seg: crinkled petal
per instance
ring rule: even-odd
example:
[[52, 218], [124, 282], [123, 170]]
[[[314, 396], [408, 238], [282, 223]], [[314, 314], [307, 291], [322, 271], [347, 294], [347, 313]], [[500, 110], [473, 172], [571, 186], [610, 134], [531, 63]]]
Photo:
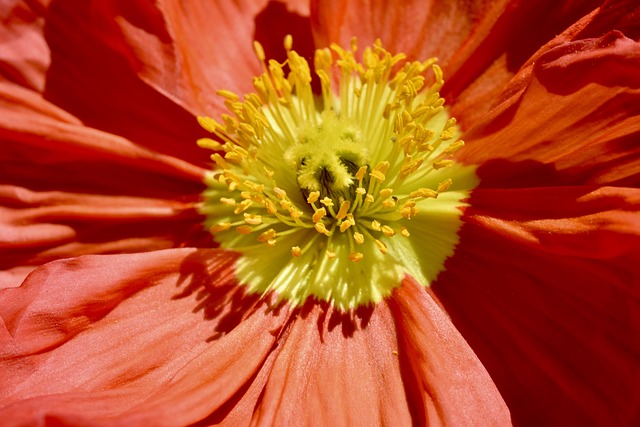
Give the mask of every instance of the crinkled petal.
[[44, 89], [45, 72], [49, 64], [49, 50], [43, 36], [44, 19], [43, 15], [48, 4], [48, 0], [39, 1], [5, 0], [0, 7], [0, 76], [23, 86], [39, 91]]
[[633, 425], [637, 420], [640, 397], [638, 390], [638, 361], [640, 357], [640, 286], [638, 279], [638, 264], [640, 260], [640, 190], [635, 189], [575, 187], [501, 190], [476, 188], [464, 216], [459, 245], [454, 256], [445, 263], [446, 269], [433, 285], [433, 290], [493, 378], [509, 407], [515, 424], [538, 425]]
[[181, 246], [210, 246], [212, 242], [209, 234], [205, 232], [200, 224], [200, 217], [195, 210], [196, 198], [190, 202], [136, 197], [82, 194], [62, 192], [36, 192], [20, 187], [0, 184], [0, 288], [17, 286], [31, 269], [53, 260], [86, 254], [143, 252]]
[[224, 404], [258, 371], [273, 345], [286, 312], [270, 310], [267, 303], [257, 297], [246, 297], [233, 278], [233, 255], [211, 250], [176, 249], [136, 255], [89, 256], [50, 263], [33, 272], [21, 287], [0, 291], [0, 311], [4, 324], [0, 337], [0, 362], [3, 374], [0, 378], [0, 414], [7, 425], [31, 425], [55, 422], [66, 425], [151, 425], [164, 426], [185, 425], [199, 421]]
[[[633, 186], [640, 184], [640, 146], [636, 143], [640, 130], [640, 75], [636, 72], [640, 66], [640, 43], [627, 38], [617, 31], [598, 39], [591, 39], [567, 43], [552, 49], [540, 57], [530, 74], [524, 70], [522, 76], [515, 78], [502, 103], [481, 123], [464, 136], [469, 145], [460, 153], [460, 160], [478, 164], [492, 160], [479, 174], [484, 186], [530, 186], [532, 178], [539, 181], [539, 185], [573, 185], [585, 183], [610, 184]], [[513, 168], [497, 167], [495, 159], [505, 159], [511, 162], [531, 162], [532, 166], [547, 167], [547, 172], [534, 175], [529, 167]]]

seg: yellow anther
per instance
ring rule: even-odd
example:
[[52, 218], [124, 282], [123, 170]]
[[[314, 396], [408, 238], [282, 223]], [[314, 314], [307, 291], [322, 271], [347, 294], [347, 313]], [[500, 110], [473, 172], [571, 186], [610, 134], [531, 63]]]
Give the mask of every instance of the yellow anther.
[[247, 225], [242, 225], [238, 226], [234, 229], [239, 233], [245, 235], [247, 235], [253, 232], [253, 230], [251, 226]]
[[448, 178], [447, 179], [439, 183], [437, 191], [439, 192], [443, 192], [449, 189], [452, 183], [452, 179]]
[[292, 49], [293, 41], [291, 34], [287, 34], [284, 39], [284, 46], [286, 51], [290, 51]]
[[366, 193], [366, 191], [363, 187], [360, 187], [356, 188], [356, 194], [363, 195], [367, 194]]
[[404, 204], [400, 210], [400, 214], [406, 219], [410, 219], [416, 215], [417, 215], [418, 211], [418, 210], [415, 206], [415, 202], [411, 200]]
[[381, 229], [381, 223], [376, 220], [372, 220], [371, 225], [372, 229], [377, 230], [375, 231], [380, 231]]
[[277, 212], [277, 208], [273, 202], [271, 200], [267, 199], [263, 202], [265, 203], [265, 208], [269, 214], [274, 214]]
[[221, 143], [210, 138], [201, 138], [197, 140], [197, 144], [199, 147], [215, 151], [219, 151], [222, 150], [223, 145]]
[[283, 210], [289, 211], [291, 208], [291, 203], [287, 200], [280, 200], [280, 205]]
[[307, 203], [312, 204], [316, 202], [319, 198], [320, 194], [318, 191], [314, 191], [310, 192], [308, 197], [307, 198]]
[[294, 207], [291, 207], [289, 210], [290, 216], [292, 219], [296, 220], [300, 218], [303, 214], [304, 213], [300, 210]]
[[341, 220], [346, 217], [351, 205], [350, 201], [346, 200], [341, 203], [340, 208], [336, 216], [336, 219]]
[[374, 170], [369, 174], [374, 178], [375, 178], [381, 182], [383, 182], [386, 178], [385, 174], [378, 170]]
[[363, 258], [363, 254], [359, 252], [351, 252], [348, 257], [349, 259], [350, 260], [354, 262], [358, 262], [362, 260]]
[[438, 196], [438, 192], [434, 190], [426, 188], [419, 188], [419, 189], [410, 193], [410, 197], [412, 198], [416, 198], [420, 197], [425, 198], [435, 198]]
[[387, 198], [389, 199], [384, 200], [381, 204], [383, 208], [391, 208], [395, 206], [396, 205], [396, 201], [392, 198]]
[[384, 235], [388, 237], [391, 237], [395, 235], [397, 233], [389, 226], [385, 225], [381, 227], [381, 230]]
[[221, 203], [222, 203], [229, 206], [235, 206], [236, 204], [236, 200], [232, 198], [228, 198], [222, 197], [219, 199]]
[[440, 160], [442, 161], [434, 162], [433, 164], [433, 168], [437, 170], [450, 166], [453, 164], [453, 160]]
[[455, 153], [465, 145], [464, 141], [462, 140], [457, 140], [447, 147], [443, 152], [450, 155]]
[[349, 228], [354, 225], [355, 225], [355, 221], [352, 214], [348, 214], [346, 219], [340, 224], [340, 232], [344, 232]]
[[223, 231], [229, 230], [231, 227], [231, 223], [227, 222], [222, 222], [217, 224], [210, 227], [209, 231], [214, 234]]
[[312, 221], [315, 223], [317, 223], [323, 219], [326, 215], [327, 213], [325, 208], [323, 207], [317, 210], [316, 210], [312, 217]]
[[377, 247], [382, 254], [386, 254], [387, 252], [387, 247], [384, 243], [379, 240], [375, 239], [374, 242]]
[[355, 177], [358, 181], [362, 181], [364, 177], [367, 170], [367, 166], [361, 166], [356, 173]]
[[324, 197], [320, 202], [327, 207], [330, 207], [334, 206], [332, 199], [328, 197]]
[[199, 116], [198, 115], [197, 120], [201, 127], [210, 132], [211, 133], [216, 133], [216, 131], [219, 127], [219, 124], [213, 119], [209, 117]]
[[229, 169], [229, 165], [219, 153], [213, 153], [215, 154], [211, 155], [211, 159], [222, 169]]
[[271, 247], [275, 243], [275, 239], [277, 234], [275, 230], [274, 229], [270, 229], [266, 231], [262, 233], [261, 233], [257, 239], [258, 241], [264, 243], [268, 243]]
[[253, 44], [254, 50], [256, 54], [256, 55], [261, 62], [264, 62], [266, 58], [264, 50], [262, 46], [258, 41], [254, 41]]
[[328, 250], [326, 250], [326, 254], [328, 258], [332, 260], [335, 259], [336, 255], [336, 253], [332, 251]]
[[243, 212], [252, 206], [253, 202], [252, 200], [243, 200], [243, 201], [236, 205], [236, 207], [234, 210], [234, 214], [239, 214]]
[[302, 253], [301, 248], [298, 246], [293, 246], [291, 249], [291, 255], [294, 257], [300, 257]]
[[323, 222], [317, 222], [319, 223], [315, 223], [315, 230], [319, 233], [329, 236], [330, 234]]
[[259, 215], [254, 214], [244, 213], [244, 220], [246, 224], [251, 225], [260, 225], [262, 222], [262, 217]]
[[408, 237], [410, 236], [410, 232], [409, 231], [406, 227], [402, 227], [400, 230], [400, 234], [404, 237]]
[[379, 193], [382, 198], [386, 198], [390, 197], [393, 193], [394, 190], [391, 188], [385, 188], [381, 190], [380, 191]]
[[273, 191], [279, 199], [283, 199], [287, 197], [286, 191], [278, 187], [275, 187], [274, 186]]
[[225, 98], [231, 101], [237, 101], [239, 100], [239, 96], [233, 92], [232, 92], [228, 90], [222, 89], [217, 91], [216, 90], [216, 94]]
[[374, 198], [371, 194], [367, 194], [365, 198], [365, 201], [371, 203], [373, 203], [375, 199]]
[[364, 235], [358, 232], [356, 232], [353, 234], [354, 240], [355, 242], [360, 245], [364, 243]]

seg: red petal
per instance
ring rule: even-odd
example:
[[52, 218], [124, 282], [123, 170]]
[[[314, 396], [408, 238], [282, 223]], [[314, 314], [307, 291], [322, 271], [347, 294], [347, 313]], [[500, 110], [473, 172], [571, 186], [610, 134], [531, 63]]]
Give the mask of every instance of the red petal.
[[[209, 164], [208, 153], [196, 146], [195, 140], [208, 134], [198, 125], [192, 112], [177, 104], [170, 94], [162, 94], [145, 83], [138, 75], [143, 65], [123, 33], [122, 26], [128, 26], [149, 34], [147, 47], [152, 55], [162, 56], [164, 52], [155, 49], [159, 46], [171, 47], [171, 39], [161, 15], [151, 2], [115, 2], [99, 1], [84, 1], [54, 2], [48, 11], [45, 35], [51, 51], [51, 65], [48, 71], [45, 95], [52, 102], [75, 115], [87, 125], [128, 139], [156, 151], [200, 165]], [[169, 80], [171, 68], [167, 68], [164, 76]], [[162, 67], [171, 65], [162, 61]]]
[[38, 189], [66, 190], [74, 192], [123, 193], [132, 195], [153, 196], [168, 198], [199, 193], [204, 170], [183, 161], [142, 148], [125, 139], [84, 126], [74, 117], [46, 101], [38, 94], [11, 84], [0, 82], [0, 137], [3, 141], [0, 157], [3, 167], [0, 171], [2, 181]]
[[0, 270], [13, 271], [12, 276], [6, 276], [0, 287], [17, 286], [30, 270], [22, 267], [34, 267], [56, 259], [73, 257], [84, 254], [142, 252], [180, 246], [209, 246], [213, 243], [210, 235], [201, 228], [201, 218], [194, 210], [195, 199], [190, 203], [167, 200], [119, 196], [109, 196], [55, 192], [34, 192], [18, 187], [0, 185]]
[[398, 335], [400, 360], [403, 366], [403, 376], [414, 419], [414, 424], [421, 425], [510, 425], [510, 416], [509, 411], [492, 380], [465, 340], [455, 328], [448, 317], [436, 303], [428, 292], [411, 278], [407, 278], [388, 301], [395, 320]]
[[[547, 52], [536, 62], [531, 75], [526, 71], [515, 79], [504, 100], [483, 123], [470, 131], [464, 138], [470, 143], [460, 154], [461, 161], [476, 163], [503, 158], [513, 161], [533, 161], [548, 165], [557, 171], [552, 177], [538, 176], [545, 182], [568, 185], [582, 183], [615, 184], [629, 186], [640, 184], [640, 146], [634, 143], [640, 130], [640, 79], [636, 71], [640, 65], [640, 44], [624, 37], [619, 33], [611, 33], [600, 39], [592, 39], [564, 44]], [[525, 185], [521, 180], [531, 180], [532, 174], [524, 168], [504, 168], [488, 166], [478, 173], [488, 186], [498, 186], [500, 181], [509, 182], [509, 186]]]
[[465, 214], [459, 246], [433, 287], [457, 327], [469, 342], [493, 378], [507, 403], [516, 424], [537, 425], [632, 425], [640, 403], [640, 394], [637, 387], [640, 344], [636, 337], [640, 335], [640, 286], [638, 271], [640, 260], [640, 224], [637, 213], [640, 208], [640, 190], [606, 188], [594, 191], [586, 188], [548, 188], [521, 190], [475, 189]]
[[288, 330], [267, 381], [262, 398], [257, 409], [255, 423], [267, 425], [330, 425], [338, 421], [348, 425], [410, 425], [411, 421], [396, 352], [397, 348], [392, 317], [384, 305], [359, 310], [351, 316], [329, 309], [326, 305], [311, 302], [297, 312]]
[[36, 2], [17, 0], [6, 0], [0, 10], [0, 76], [24, 86], [40, 91], [44, 89], [45, 72], [49, 64], [49, 50], [44, 39], [43, 31], [44, 21], [42, 17], [48, 1]]
[[57, 421], [66, 425], [186, 425], [198, 421], [222, 405], [257, 372], [274, 343], [278, 328], [282, 325], [286, 311], [272, 312], [255, 297], [246, 297], [233, 280], [232, 264], [234, 257], [215, 251], [197, 251], [184, 249], [163, 251], [140, 255], [92, 256], [51, 263], [34, 272], [20, 288], [0, 291], [0, 311], [7, 327], [0, 335], [0, 362], [3, 374], [0, 378], [1, 414], [4, 423], [11, 425], [34, 424]]

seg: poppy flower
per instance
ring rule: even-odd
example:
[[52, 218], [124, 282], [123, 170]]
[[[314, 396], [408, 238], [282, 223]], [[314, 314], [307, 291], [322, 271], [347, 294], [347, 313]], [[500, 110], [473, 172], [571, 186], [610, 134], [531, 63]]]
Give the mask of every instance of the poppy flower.
[[0, 320], [0, 417], [6, 425], [162, 425], [263, 424], [634, 425], [639, 419], [640, 245], [640, 77], [640, 8], [633, 1], [435, 2], [224, 1], [194, 2], [10, 0], [1, 7], [0, 47]]

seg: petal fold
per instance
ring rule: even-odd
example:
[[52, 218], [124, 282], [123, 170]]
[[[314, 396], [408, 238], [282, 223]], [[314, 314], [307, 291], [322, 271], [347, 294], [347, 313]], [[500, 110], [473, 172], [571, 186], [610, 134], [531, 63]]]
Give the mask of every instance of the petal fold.
[[489, 375], [465, 340], [455, 328], [446, 314], [427, 290], [408, 276], [400, 288], [396, 289], [388, 303], [394, 318], [398, 339], [398, 351], [407, 393], [415, 425], [491, 425], [502, 426], [511, 424], [509, 410]]

